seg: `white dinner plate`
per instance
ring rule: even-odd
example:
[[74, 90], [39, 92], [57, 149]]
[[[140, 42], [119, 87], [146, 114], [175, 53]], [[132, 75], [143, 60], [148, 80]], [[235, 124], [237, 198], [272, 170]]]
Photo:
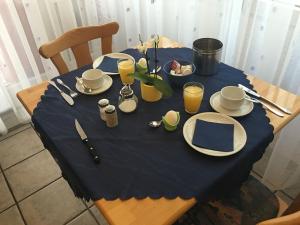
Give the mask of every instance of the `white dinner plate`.
[[[205, 113], [200, 113], [193, 116], [188, 119], [185, 123], [183, 129], [183, 133], [185, 141], [195, 150], [204, 154], [212, 156], [221, 157], [227, 156], [235, 154], [243, 149], [244, 145], [246, 144], [247, 136], [245, 129], [243, 127], [239, 122], [232, 118], [226, 115], [218, 113], [212, 112], [207, 112]], [[210, 122], [229, 124], [233, 124], [234, 126], [234, 133], [233, 137], [234, 141], [233, 146], [233, 151], [227, 152], [209, 149], [206, 148], [202, 148], [192, 144], [193, 134], [194, 134], [195, 124], [197, 119], [199, 119]], [[216, 134], [211, 134], [214, 135], [218, 135]]]
[[[135, 59], [131, 56], [127, 54], [123, 53], [108, 53], [110, 54], [103, 55], [95, 59], [93, 63], [93, 67], [94, 69], [98, 67], [102, 62], [104, 58], [104, 56], [111, 57], [109, 58], [125, 59], [129, 59], [133, 60], [134, 64], [135, 63]], [[120, 73], [118, 73], [107, 71], [102, 71], [105, 73], [109, 75], [116, 75]]]
[[109, 89], [112, 85], [113, 81], [111, 77], [107, 75], [105, 75], [102, 86], [101, 87], [97, 89], [93, 89], [92, 92], [88, 93], [90, 92], [85, 92], [84, 89], [81, 84], [77, 82], [75, 88], [76, 86], [76, 88], [80, 93], [88, 95], [96, 95], [104, 92]]
[[232, 117], [239, 117], [244, 116], [248, 114], [253, 110], [254, 106], [253, 102], [246, 100], [244, 100], [244, 102], [240, 109], [236, 110], [228, 110], [221, 106], [220, 101], [220, 91], [215, 93], [210, 97], [210, 104], [215, 111]]

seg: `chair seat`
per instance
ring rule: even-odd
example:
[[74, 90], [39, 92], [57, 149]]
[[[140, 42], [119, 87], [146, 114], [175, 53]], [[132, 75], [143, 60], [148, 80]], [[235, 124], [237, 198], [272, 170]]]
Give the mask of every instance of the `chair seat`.
[[249, 176], [248, 180], [244, 183], [240, 189], [219, 200], [215, 200], [205, 204], [197, 204], [175, 223], [177, 225], [254, 225], [259, 222], [276, 217], [278, 213], [279, 207], [278, 199], [276, 197], [271, 191], [253, 176]]

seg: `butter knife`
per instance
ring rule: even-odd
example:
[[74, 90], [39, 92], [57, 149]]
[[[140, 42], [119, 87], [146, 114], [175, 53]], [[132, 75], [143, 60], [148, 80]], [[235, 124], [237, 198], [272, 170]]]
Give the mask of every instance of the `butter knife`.
[[90, 153], [95, 163], [100, 163], [100, 158], [97, 153], [93, 146], [90, 144], [86, 134], [79, 123], [77, 119], [75, 119], [75, 127], [83, 143], [88, 149], [89, 153]]
[[283, 117], [284, 117], [284, 114], [282, 112], [275, 108], [270, 107], [270, 106], [263, 102], [259, 100], [248, 95], [247, 94], [245, 99], [252, 102], [256, 103], [260, 103], [261, 104], [270, 111], [278, 116]]
[[243, 89], [243, 90], [249, 94], [250, 94], [267, 102], [277, 108], [283, 112], [287, 114], [292, 114], [292, 112], [286, 108], [283, 107], [271, 101], [255, 92], [250, 89], [246, 87], [241, 84], [238, 84], [239, 87]]
[[61, 95], [68, 104], [72, 106], [74, 105], [74, 102], [72, 98], [61, 90], [62, 89], [58, 88], [54, 81], [48, 81], [48, 83], [55, 87], [60, 93]]

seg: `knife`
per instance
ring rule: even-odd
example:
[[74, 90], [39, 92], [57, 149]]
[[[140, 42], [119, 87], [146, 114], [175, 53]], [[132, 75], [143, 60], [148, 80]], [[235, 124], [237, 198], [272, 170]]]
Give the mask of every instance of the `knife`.
[[252, 102], [256, 103], [260, 103], [261, 104], [266, 108], [278, 116], [283, 117], [284, 117], [284, 114], [280, 111], [277, 109], [271, 107], [265, 103], [259, 100], [248, 95], [247, 94], [245, 99]]
[[61, 95], [68, 104], [72, 106], [74, 105], [74, 102], [72, 98], [61, 90], [62, 89], [58, 88], [54, 81], [48, 81], [48, 83], [55, 87], [60, 93]]
[[241, 84], [238, 84], [239, 87], [243, 89], [243, 90], [249, 94], [250, 94], [258, 98], [262, 98], [260, 99], [264, 100], [275, 107], [288, 114], [292, 114], [292, 112], [286, 108], [283, 107], [271, 101], [255, 92], [250, 89], [246, 87]]
[[75, 126], [78, 133], [81, 139], [84, 144], [88, 149], [88, 150], [92, 157], [95, 163], [100, 163], [100, 158], [97, 153], [93, 146], [91, 145], [90, 144], [88, 139], [87, 136], [79, 123], [77, 119], [75, 119]]

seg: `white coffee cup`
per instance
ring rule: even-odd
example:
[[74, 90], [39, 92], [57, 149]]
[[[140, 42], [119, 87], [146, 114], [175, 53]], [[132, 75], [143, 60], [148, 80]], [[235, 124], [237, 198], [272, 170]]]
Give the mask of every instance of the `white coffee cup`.
[[230, 110], [237, 110], [241, 107], [244, 102], [246, 94], [245, 93], [242, 89], [236, 86], [227, 86], [223, 88], [222, 87], [220, 94], [220, 103], [223, 108]]
[[105, 74], [101, 70], [97, 69], [88, 69], [90, 70], [86, 70], [82, 75], [82, 79], [83, 83], [87, 88], [96, 89], [100, 88], [102, 85]]

